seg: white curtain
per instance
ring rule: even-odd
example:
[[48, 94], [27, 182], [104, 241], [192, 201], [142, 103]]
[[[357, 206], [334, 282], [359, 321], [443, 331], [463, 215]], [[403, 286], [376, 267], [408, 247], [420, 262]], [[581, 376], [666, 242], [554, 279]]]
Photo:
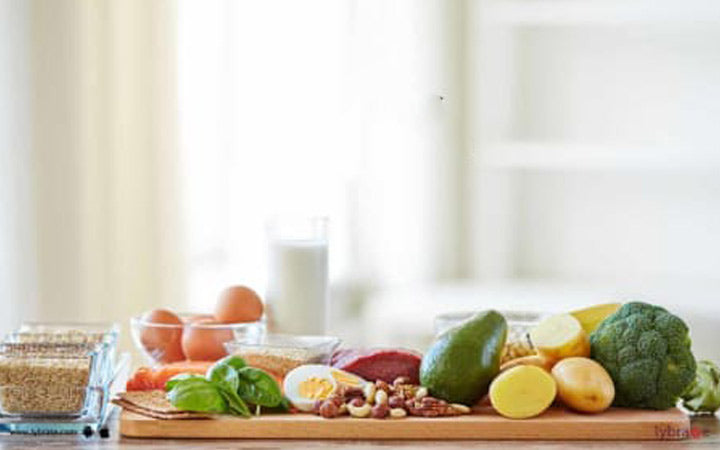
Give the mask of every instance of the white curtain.
[[170, 1], [109, 0], [100, 2], [67, 0], [3, 1], [1, 14], [3, 36], [0, 53], [1, 74], [11, 83], [0, 83], [3, 95], [0, 125], [2, 129], [2, 176], [4, 206], [0, 239], [3, 257], [2, 302], [12, 313], [4, 316], [4, 331], [22, 320], [115, 320], [126, 323], [128, 316], [152, 305], [174, 304], [182, 295], [182, 251], [177, 176], [175, 79], [176, 75], [175, 55], [176, 5]]

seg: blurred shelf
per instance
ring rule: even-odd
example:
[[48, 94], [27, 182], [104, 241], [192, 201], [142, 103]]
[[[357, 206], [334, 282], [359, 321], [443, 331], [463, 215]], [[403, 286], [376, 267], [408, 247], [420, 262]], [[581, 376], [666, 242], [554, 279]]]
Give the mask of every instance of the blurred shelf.
[[484, 20], [488, 22], [512, 25], [544, 25], [548, 26], [559, 25], [599, 25], [644, 24], [713, 23], [720, 23], [720, 3], [716, 0], [688, 0], [684, 1], [672, 0], [542, 0], [493, 0], [482, 3], [481, 9]]
[[549, 170], [555, 169], [570, 170], [668, 170], [672, 171], [713, 170], [720, 168], [720, 149], [703, 149], [703, 151], [694, 151], [679, 148], [645, 147], [634, 145], [601, 145], [536, 142], [511, 141], [486, 145], [480, 150], [476, 150], [475, 162], [482, 168], [499, 169], [526, 169]]

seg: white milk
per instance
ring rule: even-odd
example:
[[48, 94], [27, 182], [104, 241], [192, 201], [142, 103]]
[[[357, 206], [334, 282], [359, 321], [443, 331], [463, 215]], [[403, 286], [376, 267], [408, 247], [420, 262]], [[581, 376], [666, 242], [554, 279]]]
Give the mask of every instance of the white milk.
[[266, 298], [269, 308], [269, 329], [275, 333], [321, 335], [325, 333], [328, 274], [328, 246], [326, 240], [273, 240], [269, 246], [269, 271]]

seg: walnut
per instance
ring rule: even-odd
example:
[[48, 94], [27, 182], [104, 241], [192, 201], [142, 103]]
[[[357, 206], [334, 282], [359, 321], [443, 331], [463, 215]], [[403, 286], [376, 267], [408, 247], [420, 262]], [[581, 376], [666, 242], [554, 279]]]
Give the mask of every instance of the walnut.
[[412, 399], [406, 401], [406, 408], [409, 414], [414, 416], [429, 417], [452, 416], [463, 414], [459, 409], [455, 408], [443, 400], [426, 396], [419, 400]]

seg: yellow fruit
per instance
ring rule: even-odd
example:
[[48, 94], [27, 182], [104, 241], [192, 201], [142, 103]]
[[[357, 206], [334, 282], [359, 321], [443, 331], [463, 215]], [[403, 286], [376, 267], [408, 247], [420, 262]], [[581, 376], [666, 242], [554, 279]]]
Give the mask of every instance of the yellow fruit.
[[530, 339], [540, 355], [544, 356], [549, 359], [557, 361], [564, 358], [577, 356], [588, 357], [590, 354], [590, 345], [588, 336], [578, 320], [570, 314], [560, 314], [546, 318], [530, 331]]
[[574, 357], [564, 359], [556, 364], [552, 370], [552, 375], [557, 384], [559, 398], [567, 406], [578, 411], [590, 413], [598, 413], [607, 409], [612, 403], [615, 393], [613, 381], [607, 372], [599, 363], [587, 358]]
[[580, 323], [585, 331], [588, 335], [594, 331], [600, 324], [603, 321], [609, 316], [617, 311], [623, 304], [617, 303], [608, 303], [606, 304], [601, 304], [571, 312], [570, 314], [574, 316]]
[[490, 385], [489, 395], [492, 406], [500, 414], [508, 418], [521, 419], [537, 416], [546, 410], [554, 401], [557, 391], [556, 382], [548, 372], [538, 367], [530, 365], [522, 365], [510, 369], [497, 376]]

